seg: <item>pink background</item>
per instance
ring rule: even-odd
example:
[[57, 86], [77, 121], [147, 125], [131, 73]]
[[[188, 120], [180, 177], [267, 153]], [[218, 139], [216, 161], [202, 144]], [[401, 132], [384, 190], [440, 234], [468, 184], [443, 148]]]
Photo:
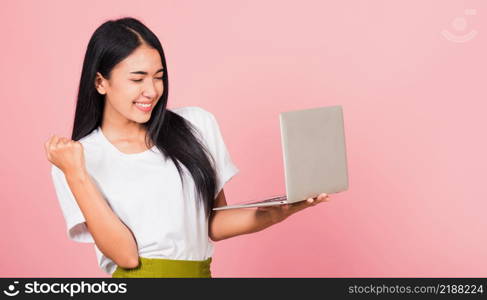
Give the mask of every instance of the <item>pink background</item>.
[[[212, 270], [214, 277], [474, 277], [487, 276], [487, 240], [486, 141], [487, 5], [485, 1], [356, 1], [221, 1], [2, 1], [0, 34], [2, 41], [0, 90], [2, 102], [0, 124], [4, 141], [1, 148], [0, 235], [0, 277], [106, 277], [98, 267], [92, 244], [77, 244], [67, 239], [64, 220], [54, 192], [43, 144], [53, 134], [70, 136], [83, 57], [90, 35], [104, 20], [127, 16], [139, 18], [158, 35], [165, 49], [170, 77], [169, 107], [196, 105], [211, 111], [218, 119], [225, 141], [240, 172], [225, 187], [228, 202], [234, 203], [285, 192], [278, 120], [278, 112], [319, 106], [342, 105], [344, 110], [350, 181], [350, 191], [331, 196], [330, 201], [292, 216], [284, 222], [257, 233], [217, 242]], [[478, 35], [464, 43], [455, 43], [441, 35], [443, 30], [462, 36], [475, 29]]]

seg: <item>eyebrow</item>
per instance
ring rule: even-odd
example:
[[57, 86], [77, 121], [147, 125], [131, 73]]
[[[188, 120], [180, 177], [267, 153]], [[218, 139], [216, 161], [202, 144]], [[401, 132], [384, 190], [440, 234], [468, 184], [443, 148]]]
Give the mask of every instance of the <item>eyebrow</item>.
[[[148, 73], [144, 71], [136, 71], [134, 72], [130, 72], [130, 74], [135, 74], [148, 75]], [[160, 73], [158, 72], [162, 72], [165, 70], [162, 68], [158, 70], [155, 74]]]

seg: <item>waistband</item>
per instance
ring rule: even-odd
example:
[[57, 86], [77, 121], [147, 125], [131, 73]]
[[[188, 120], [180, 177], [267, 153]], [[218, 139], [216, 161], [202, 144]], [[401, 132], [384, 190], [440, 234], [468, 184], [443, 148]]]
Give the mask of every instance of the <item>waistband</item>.
[[211, 274], [210, 267], [212, 259], [211, 257], [203, 261], [183, 260], [177, 260], [157, 258], [151, 258], [139, 257], [139, 264], [137, 268], [127, 269], [118, 266], [112, 275], [112, 278], [135, 278], [139, 277], [162, 278], [211, 278]]

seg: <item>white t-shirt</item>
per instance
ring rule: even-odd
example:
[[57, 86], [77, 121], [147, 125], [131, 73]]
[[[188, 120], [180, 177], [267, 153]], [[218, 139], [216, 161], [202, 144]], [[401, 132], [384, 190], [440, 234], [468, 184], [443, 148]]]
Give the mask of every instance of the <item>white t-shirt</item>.
[[[99, 128], [78, 141], [83, 145], [87, 171], [114, 212], [132, 231], [137, 241], [139, 256], [149, 258], [161, 258], [181, 260], [205, 260], [213, 255], [213, 245], [208, 233], [208, 220], [205, 216], [204, 205], [200, 199], [195, 199], [195, 184], [188, 170], [181, 164], [185, 179], [185, 190], [183, 190], [178, 171], [171, 159], [164, 160], [164, 156], [156, 146], [143, 152], [132, 154], [124, 154], [111, 144]], [[203, 137], [203, 141], [216, 161], [217, 187], [216, 197], [226, 182], [239, 172], [233, 163], [225, 145], [217, 122], [213, 114], [199, 107], [193, 106], [169, 109], [194, 124]], [[100, 268], [110, 275], [115, 271], [117, 265], [99, 250], [86, 226], [85, 219], [70, 189], [63, 172], [52, 164], [52, 177], [58, 199], [66, 222], [68, 238], [77, 242], [93, 243]]]

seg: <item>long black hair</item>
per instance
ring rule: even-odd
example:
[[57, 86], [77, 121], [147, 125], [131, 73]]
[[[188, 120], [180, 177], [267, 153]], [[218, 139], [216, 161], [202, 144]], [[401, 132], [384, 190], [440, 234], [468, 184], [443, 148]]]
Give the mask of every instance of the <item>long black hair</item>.
[[122, 18], [120, 19], [107, 21], [96, 29], [89, 42], [84, 59], [78, 94], [72, 135], [71, 139], [77, 141], [91, 133], [95, 129], [101, 125], [105, 100], [105, 96], [98, 93], [95, 87], [96, 72], [100, 72], [104, 78], [109, 79], [111, 71], [116, 65], [132, 53], [135, 49], [143, 44], [147, 44], [159, 52], [164, 70], [163, 81], [164, 88], [163, 93], [153, 110], [149, 121], [141, 125], [145, 128], [147, 133], [145, 138], [148, 148], [150, 141], [165, 155], [165, 159], [170, 158], [176, 166], [184, 189], [183, 171], [180, 162], [186, 167], [192, 176], [196, 188], [197, 198], [202, 200], [208, 217], [212, 209], [216, 190], [216, 181], [215, 162], [209, 151], [198, 138], [198, 131], [193, 125], [182, 117], [166, 108], [169, 88], [168, 83], [168, 72], [164, 52], [160, 42], [156, 35], [142, 23], [138, 20], [133, 18]]

